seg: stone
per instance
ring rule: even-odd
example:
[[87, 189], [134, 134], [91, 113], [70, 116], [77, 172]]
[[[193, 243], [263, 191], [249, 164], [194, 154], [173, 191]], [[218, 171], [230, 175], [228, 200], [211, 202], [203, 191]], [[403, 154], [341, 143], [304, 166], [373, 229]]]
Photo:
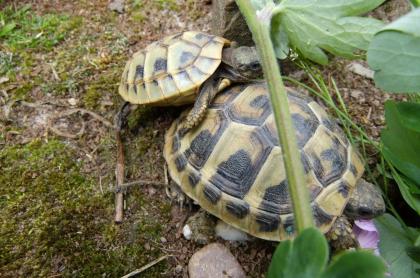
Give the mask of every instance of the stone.
[[219, 243], [213, 243], [206, 246], [195, 253], [191, 258], [188, 265], [189, 278], [224, 278], [228, 277], [235, 278], [239, 278], [246, 277], [245, 273], [241, 266], [236, 259], [226, 247]]
[[237, 229], [221, 220], [218, 220], [217, 224], [215, 228], [215, 235], [225, 240], [232, 241], [240, 241], [238, 242], [248, 241], [251, 239], [248, 235], [248, 234], [238, 229]]
[[125, 0], [111, 0], [109, 4], [108, 3], [108, 8], [112, 11], [114, 11], [121, 14], [124, 13], [125, 7], [124, 9], [124, 4]]
[[245, 20], [241, 14], [234, 0], [213, 0], [212, 9], [212, 13], [211, 30], [213, 34], [223, 37], [236, 42], [240, 45], [250, 46], [254, 45], [251, 33], [247, 26]]
[[347, 70], [348, 70], [354, 73], [369, 79], [373, 79], [374, 77], [374, 71], [360, 63], [355, 61], [352, 62], [346, 66]]

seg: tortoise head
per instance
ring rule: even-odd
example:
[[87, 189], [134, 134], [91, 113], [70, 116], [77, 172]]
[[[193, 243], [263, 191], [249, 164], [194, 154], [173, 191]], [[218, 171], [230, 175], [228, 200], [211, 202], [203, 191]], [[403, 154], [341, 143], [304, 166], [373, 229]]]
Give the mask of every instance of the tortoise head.
[[255, 47], [240, 46], [240, 47], [232, 49], [232, 53], [231, 62], [234, 69], [245, 79], [250, 80], [262, 78], [263, 74], [259, 56]]
[[348, 216], [353, 219], [371, 219], [384, 213], [385, 211], [385, 204], [381, 193], [378, 188], [374, 185], [362, 179], [360, 179], [356, 185], [352, 195], [349, 200], [345, 208], [344, 213]]

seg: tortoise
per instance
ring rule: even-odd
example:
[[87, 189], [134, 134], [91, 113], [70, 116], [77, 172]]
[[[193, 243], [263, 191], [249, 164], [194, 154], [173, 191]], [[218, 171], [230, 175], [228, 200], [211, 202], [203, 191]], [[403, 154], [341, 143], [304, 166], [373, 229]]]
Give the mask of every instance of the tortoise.
[[235, 43], [223, 38], [201, 32], [189, 31], [165, 37], [159, 41], [150, 44], [146, 48], [135, 53], [127, 63], [123, 72], [119, 88], [119, 93], [125, 101], [134, 104], [144, 104], [160, 106], [191, 104], [196, 99], [194, 107], [186, 118], [185, 128], [189, 129], [195, 126], [203, 117], [209, 104], [217, 93], [234, 82], [245, 82], [262, 77], [262, 70], [255, 47], [235, 47]]
[[[180, 132], [180, 124], [189, 112], [185, 111], [171, 126], [165, 136], [164, 155], [171, 178], [185, 194], [196, 202], [208, 212], [234, 227], [256, 237], [268, 240], [279, 241], [294, 237], [295, 231], [290, 196], [282, 158], [282, 152], [277, 135], [266, 83], [262, 82], [231, 86], [216, 97], [209, 108], [206, 116], [196, 128], [185, 133]], [[312, 209], [316, 226], [327, 235], [333, 248], [342, 249], [356, 245], [354, 237], [351, 232], [351, 219], [370, 219], [384, 213], [385, 207], [381, 194], [376, 187], [361, 178], [364, 171], [364, 166], [358, 152], [350, 143], [338, 125], [316, 101], [292, 88], [287, 88], [292, 119], [296, 130], [297, 142], [305, 172], [306, 183], [309, 190]]]

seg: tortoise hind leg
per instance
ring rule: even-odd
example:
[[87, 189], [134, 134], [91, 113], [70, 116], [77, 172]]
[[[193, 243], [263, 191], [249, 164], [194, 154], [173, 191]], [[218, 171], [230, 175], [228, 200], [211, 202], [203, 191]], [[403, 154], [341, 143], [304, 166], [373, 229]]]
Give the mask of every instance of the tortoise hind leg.
[[329, 231], [326, 235], [328, 241], [330, 245], [334, 252], [338, 252], [352, 248], [358, 248], [359, 245], [353, 233], [351, 224], [348, 219], [344, 216], [338, 217]]
[[200, 90], [200, 92], [192, 110], [189, 113], [184, 121], [183, 127], [185, 132], [193, 128], [199, 124], [202, 120], [206, 113], [208, 107], [218, 92], [222, 91], [224, 88], [228, 87], [231, 83], [229, 79], [222, 78], [216, 79], [209, 80], [205, 82]]

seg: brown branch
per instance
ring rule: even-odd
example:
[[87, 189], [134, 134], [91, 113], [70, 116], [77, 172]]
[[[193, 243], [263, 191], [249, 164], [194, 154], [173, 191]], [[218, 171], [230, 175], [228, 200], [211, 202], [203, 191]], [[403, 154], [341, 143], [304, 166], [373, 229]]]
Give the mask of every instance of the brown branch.
[[[123, 146], [121, 138], [121, 133], [120, 129], [117, 129], [116, 132], [117, 155], [117, 162], [115, 171], [116, 179], [116, 188], [118, 188], [122, 186], [124, 182], [124, 153]], [[116, 209], [115, 218], [115, 223], [121, 223], [123, 219], [123, 213], [124, 197], [123, 192], [117, 192], [115, 195], [115, 211]]]
[[[88, 114], [95, 119], [101, 122], [106, 126], [110, 128], [115, 129], [115, 126], [110, 122], [101, 116], [91, 111], [85, 109], [79, 108], [74, 108], [76, 109], [71, 109], [60, 112], [53, 117], [50, 118], [47, 125], [47, 129], [50, 130], [57, 135], [68, 138], [74, 139], [79, 137], [83, 135], [85, 131], [85, 124], [86, 123], [82, 122], [82, 127], [76, 134], [72, 134], [64, 131], [62, 131], [54, 127], [53, 124], [57, 119], [75, 114], [75, 113]], [[37, 104], [21, 103], [24, 105], [32, 107], [38, 107], [41, 105]]]
[[134, 271], [126, 275], [122, 276], [122, 278], [129, 278], [141, 273], [142, 272], [148, 269], [158, 263], [169, 257], [169, 255], [165, 255], [153, 261], [142, 267], [141, 268]]

